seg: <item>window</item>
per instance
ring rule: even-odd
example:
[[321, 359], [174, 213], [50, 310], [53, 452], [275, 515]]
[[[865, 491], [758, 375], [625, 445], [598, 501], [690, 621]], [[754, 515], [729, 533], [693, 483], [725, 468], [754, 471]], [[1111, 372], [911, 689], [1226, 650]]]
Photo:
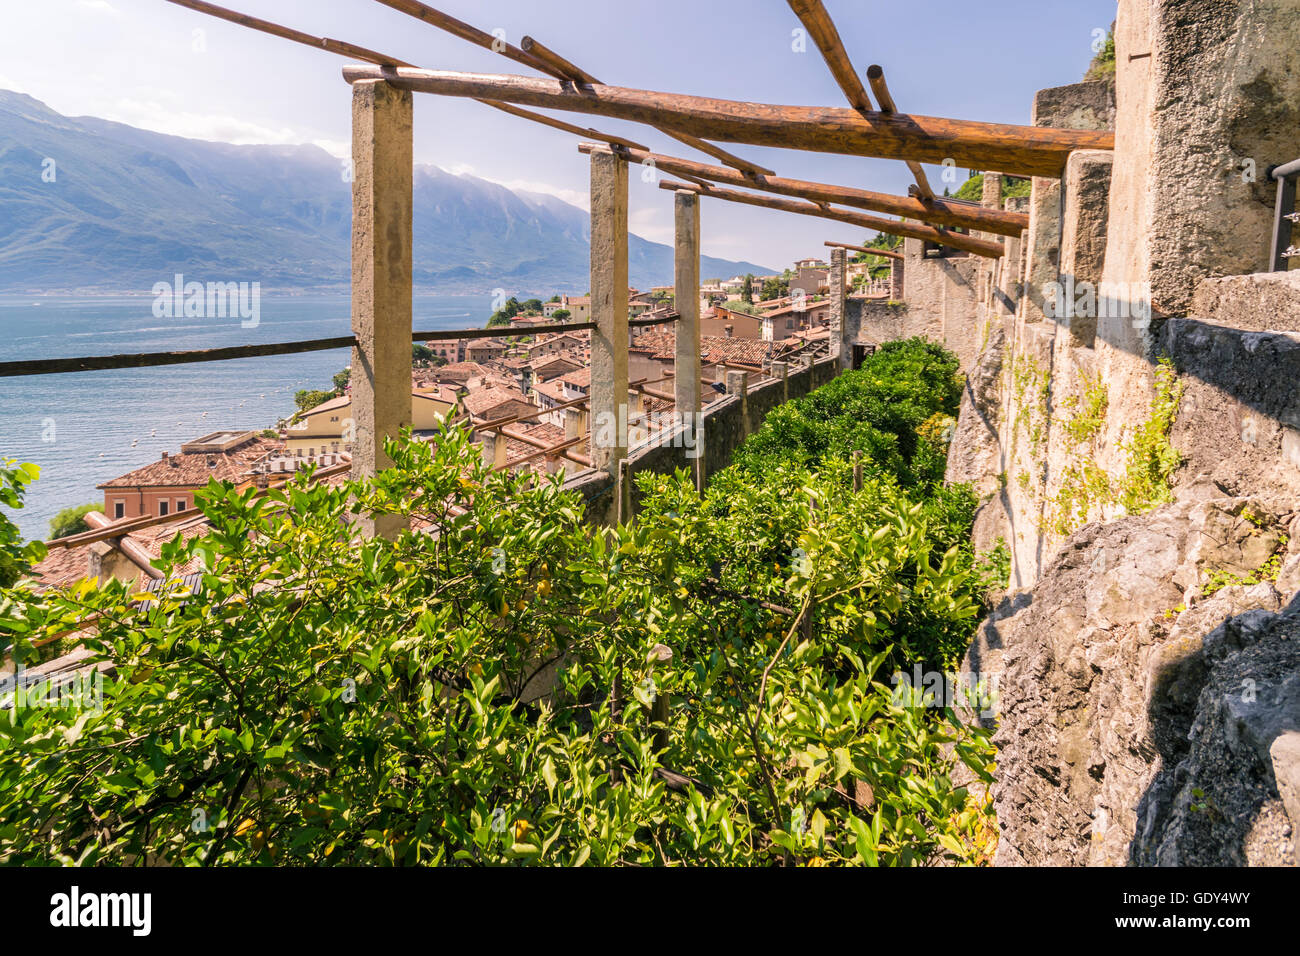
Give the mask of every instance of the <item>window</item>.
[[186, 500], [182, 498], [178, 498], [175, 503], [176, 507], [175, 508], [176, 512], [180, 512], [186, 510], [187, 504]]
[[114, 513], [114, 519], [120, 519], [124, 517], [125, 507], [124, 501], [118, 500], [113, 503]]
[[165, 498], [158, 501], [159, 515], [162, 516], [166, 516], [169, 512], [169, 503]]

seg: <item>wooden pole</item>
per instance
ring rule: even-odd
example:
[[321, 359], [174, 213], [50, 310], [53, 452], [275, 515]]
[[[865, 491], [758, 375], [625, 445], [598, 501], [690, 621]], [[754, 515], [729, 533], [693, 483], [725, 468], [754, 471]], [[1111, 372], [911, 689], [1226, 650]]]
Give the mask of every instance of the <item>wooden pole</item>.
[[[884, 78], [883, 69], [878, 65], [872, 65], [867, 70], [868, 80], [879, 103], [881, 112], [887, 114], [897, 114], [897, 109]], [[927, 203], [934, 202], [936, 198], [924, 170], [918, 162], [908, 160], [907, 164], [915, 179], [917, 192], [921, 200]]]
[[434, 26], [467, 41], [498, 53], [521, 64], [559, 79], [566, 79], [565, 75], [553, 68], [540, 58], [529, 54], [509, 43], [417, 0], [376, 0], [384, 5]]
[[889, 220], [849, 211], [834, 209], [827, 206], [781, 199], [713, 187], [702, 189], [683, 183], [664, 181], [658, 185], [664, 189], [696, 189], [704, 196], [844, 222], [870, 229], [942, 244], [989, 258], [1000, 258], [1005, 252], [999, 242], [980, 239], [927, 226]]
[[1018, 175], [1060, 178], [1070, 152], [1079, 149], [1114, 149], [1114, 133], [985, 123], [901, 114], [872, 113], [866, 116], [845, 108], [775, 106], [599, 85], [578, 88], [559, 80], [355, 64], [342, 70], [347, 82], [383, 78], [402, 88], [442, 95], [503, 100], [515, 104], [608, 116], [716, 140], [823, 152], [941, 163], [946, 157], [969, 168], [995, 168]]
[[248, 28], [316, 48], [372, 63], [399, 66], [413, 66], [402, 60], [342, 41], [319, 37], [258, 18], [250, 16], [201, 0], [166, 0], [173, 4]]
[[584, 136], [629, 149], [646, 149], [646, 147], [634, 141], [621, 137], [608, 134], [589, 128], [580, 127], [561, 120], [499, 101], [480, 99], [479, 102], [515, 116], [559, 130], [580, 136]]
[[867, 114], [872, 113], [872, 105], [869, 97], [854, 69], [832, 19], [820, 0], [788, 0], [789, 5], [801, 21], [821, 53], [832, 74], [851, 106], [860, 113]]
[[548, 65], [560, 75], [568, 78], [576, 82], [587, 84], [595, 84], [599, 81], [572, 63], [531, 36], [524, 36], [521, 42], [522, 49]]
[[[520, 49], [416, 0], [377, 0], [383, 3], [476, 44], [493, 50], [559, 80], [590, 85], [600, 85], [596, 78], [531, 36], [525, 36], [521, 42], [524, 48]], [[666, 134], [752, 176], [768, 174], [772, 171], [736, 156], [698, 138], [669, 129], [659, 128]]]
[[[652, 152], [644, 149], [633, 148], [624, 150], [630, 162], [651, 163], [658, 169], [679, 175], [692, 181], [709, 180], [824, 203], [838, 203], [933, 224], [958, 227], [1017, 237], [1028, 227], [1029, 217], [1024, 214], [987, 209], [969, 204], [939, 199], [929, 205], [916, 198], [896, 196], [856, 188], [770, 176], [753, 179], [726, 167], [715, 166]], [[579, 152], [588, 152], [593, 144], [582, 143], [578, 145]]]
[[[411, 93], [374, 80], [353, 86], [352, 317], [356, 343], [352, 356], [353, 478], [369, 478], [392, 464], [383, 447], [386, 438], [396, 438], [401, 428], [411, 425], [411, 368], [413, 193], [413, 117]], [[370, 534], [392, 537], [408, 524], [400, 515], [378, 515], [361, 520], [363, 529]]]
[[830, 241], [825, 241], [824, 245], [828, 247], [837, 248], [842, 248], [851, 251], [866, 253], [888, 259], [901, 260], [905, 260], [905, 255], [896, 251], [838, 242]]

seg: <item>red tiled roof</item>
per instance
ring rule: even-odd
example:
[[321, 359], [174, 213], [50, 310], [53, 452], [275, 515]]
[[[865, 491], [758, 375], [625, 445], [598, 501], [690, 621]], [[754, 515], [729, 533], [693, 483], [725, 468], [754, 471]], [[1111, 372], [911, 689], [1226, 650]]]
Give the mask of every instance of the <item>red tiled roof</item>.
[[203, 486], [212, 478], [222, 481], [238, 482], [246, 477], [252, 465], [273, 451], [283, 447], [281, 442], [255, 435], [249, 440], [225, 452], [201, 452], [172, 454], [97, 486], [99, 488], [140, 487]]
[[511, 389], [498, 386], [472, 390], [463, 397], [462, 402], [463, 407], [473, 416], [480, 417], [505, 404], [513, 401], [522, 402], [526, 401], [524, 394], [516, 389]]

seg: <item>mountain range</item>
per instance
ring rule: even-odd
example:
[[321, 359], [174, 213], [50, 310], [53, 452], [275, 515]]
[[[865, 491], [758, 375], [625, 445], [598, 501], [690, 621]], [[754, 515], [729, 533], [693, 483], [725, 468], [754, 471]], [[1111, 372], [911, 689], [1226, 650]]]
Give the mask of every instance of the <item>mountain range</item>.
[[[263, 289], [346, 289], [350, 278], [350, 190], [341, 161], [317, 146], [235, 145], [164, 135], [93, 117], [65, 117], [26, 94], [0, 90], [0, 292], [143, 292], [178, 273], [202, 281], [261, 281]], [[549, 195], [513, 190], [483, 179], [418, 164], [414, 179], [414, 281], [419, 290], [451, 293], [584, 291], [588, 288], [589, 228], [587, 211]], [[672, 284], [672, 247], [629, 235], [629, 282], [640, 288]], [[781, 270], [703, 256], [703, 275], [771, 274]]]

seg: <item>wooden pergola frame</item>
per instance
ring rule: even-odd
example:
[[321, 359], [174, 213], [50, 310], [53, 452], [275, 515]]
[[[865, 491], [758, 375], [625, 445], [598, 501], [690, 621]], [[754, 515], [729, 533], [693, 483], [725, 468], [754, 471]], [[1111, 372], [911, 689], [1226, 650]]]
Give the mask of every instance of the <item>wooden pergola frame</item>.
[[[526, 34], [518, 47], [417, 0], [376, 0], [392, 9], [505, 57], [541, 76], [423, 69], [387, 54], [254, 18], [202, 0], [167, 0], [177, 5], [351, 59], [342, 76], [353, 88], [353, 364], [366, 372], [357, 380], [360, 429], [353, 470], [365, 475], [385, 466], [381, 439], [398, 428], [409, 400], [402, 363], [409, 360], [412, 222], [412, 91], [469, 98], [511, 115], [598, 142], [578, 145], [591, 162], [591, 412], [608, 415], [628, 395], [627, 340], [631, 324], [627, 314], [627, 169], [631, 162], [650, 163], [687, 181], [658, 183], [675, 194], [675, 296], [679, 308], [674, 397], [680, 413], [699, 413], [699, 200], [701, 196], [837, 221], [958, 249], [995, 260], [1005, 254], [1002, 238], [1020, 236], [1028, 226], [1028, 216], [935, 197], [920, 163], [949, 163], [1025, 177], [1060, 178], [1073, 150], [1114, 148], [1112, 133], [976, 122], [899, 113], [879, 65], [860, 79], [821, 0], [787, 0], [808, 31], [849, 104], [848, 108], [768, 105], [607, 85], [553, 48]], [[904, 161], [916, 180], [907, 197], [788, 178], [719, 147], [713, 141]], [[643, 144], [535, 112], [536, 108], [607, 117], [647, 125], [719, 161], [720, 166], [655, 153]], [[852, 365], [845, 333], [844, 288], [847, 249], [854, 248], [897, 261], [900, 253], [827, 242], [832, 248], [831, 356], [840, 370]], [[598, 447], [592, 440], [590, 465], [618, 477], [626, 471], [625, 446]], [[555, 451], [575, 457], [571, 439]], [[397, 527], [374, 527], [373, 533], [389, 534]], [[899, 217], [889, 220], [859, 210]]]

